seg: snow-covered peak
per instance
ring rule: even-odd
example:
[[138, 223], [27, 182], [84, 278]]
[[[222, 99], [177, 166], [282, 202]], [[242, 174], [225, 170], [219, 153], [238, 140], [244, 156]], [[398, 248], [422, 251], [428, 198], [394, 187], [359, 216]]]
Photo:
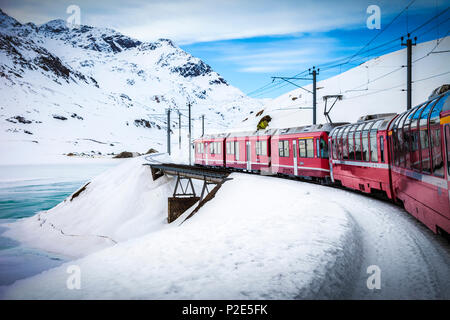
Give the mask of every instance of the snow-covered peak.
[[100, 28], [84, 25], [73, 27], [69, 27], [65, 20], [57, 19], [42, 25], [38, 28], [39, 35], [49, 38], [62, 41], [67, 44], [73, 47], [77, 47], [96, 51], [112, 53], [117, 53], [127, 49], [138, 47], [142, 42], [124, 35], [111, 29], [104, 28]]
[[58, 33], [68, 31], [69, 29], [67, 25], [67, 22], [61, 19], [55, 19], [57, 20], [52, 20], [44, 24], [40, 25], [38, 30], [42, 32], [51, 32]]
[[8, 29], [20, 27], [21, 25], [17, 20], [11, 17], [1, 10], [1, 7], [0, 10], [0, 26], [2, 30], [4, 29]]

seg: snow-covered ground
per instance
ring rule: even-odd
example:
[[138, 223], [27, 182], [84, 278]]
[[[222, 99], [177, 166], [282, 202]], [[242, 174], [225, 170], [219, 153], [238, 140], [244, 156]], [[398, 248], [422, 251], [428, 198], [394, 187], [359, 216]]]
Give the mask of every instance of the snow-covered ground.
[[[214, 299], [227, 298], [258, 299], [333, 298], [450, 298], [450, 246], [440, 238], [434, 235], [403, 210], [390, 204], [355, 193], [297, 181], [245, 174], [231, 174], [233, 180], [226, 182], [213, 199], [204, 206], [196, 215], [182, 223], [186, 215], [169, 225], [165, 221], [167, 214], [167, 198], [173, 190], [174, 179], [165, 176], [152, 182], [150, 170], [142, 165], [142, 158], [130, 160], [93, 180], [86, 190], [72, 201], [68, 200], [40, 216], [43, 227], [39, 226], [36, 216], [11, 225], [5, 235], [59, 252], [81, 257], [60, 266], [1, 289], [1, 298], [48, 298], [85, 299], [89, 298]], [[67, 269], [71, 264], [81, 267], [81, 290], [70, 290], [66, 288]], [[381, 268], [381, 290], [371, 291], [365, 284], [369, 276], [366, 271], [371, 264]], [[92, 236], [88, 237], [64, 236], [55, 231], [51, 224], [67, 233]], [[107, 236], [111, 238], [99, 238], [92, 235]]]

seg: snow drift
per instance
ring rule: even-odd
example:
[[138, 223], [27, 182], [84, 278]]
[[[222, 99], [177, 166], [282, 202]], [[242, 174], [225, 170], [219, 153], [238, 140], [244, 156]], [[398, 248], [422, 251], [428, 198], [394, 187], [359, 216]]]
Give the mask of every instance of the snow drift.
[[173, 180], [164, 176], [156, 181], [152, 181], [150, 168], [142, 165], [145, 161], [142, 157], [125, 161], [117, 167], [107, 171], [96, 178], [55, 207], [45, 212], [41, 212], [32, 217], [23, 219], [9, 225], [10, 230], [6, 231], [3, 235], [20, 241], [30, 246], [71, 256], [81, 256], [130, 238], [137, 237], [159, 229], [166, 225], [167, 211], [167, 196], [173, 192], [174, 184]]

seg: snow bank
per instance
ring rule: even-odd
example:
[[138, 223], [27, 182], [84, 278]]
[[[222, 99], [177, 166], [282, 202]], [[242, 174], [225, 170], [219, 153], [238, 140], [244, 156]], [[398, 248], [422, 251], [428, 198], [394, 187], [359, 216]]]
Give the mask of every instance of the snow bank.
[[[347, 282], [359, 267], [358, 261], [353, 259], [358, 256], [358, 236], [353, 221], [339, 204], [326, 200], [328, 188], [315, 188], [306, 183], [244, 174], [231, 174], [232, 180], [225, 183], [214, 199], [209, 202], [194, 216], [182, 224], [176, 223], [143, 236], [124, 242], [25, 280], [21, 280], [3, 290], [2, 298], [28, 298], [101, 299], [105, 298], [162, 299], [280, 299], [330, 297], [340, 298], [346, 296], [341, 288], [348, 290]], [[147, 182], [141, 197], [142, 203], [153, 204], [156, 208], [136, 205], [129, 208], [129, 217], [112, 218], [111, 225], [93, 228], [94, 230], [117, 237], [128, 232], [127, 224], [139, 228], [136, 223], [129, 222], [134, 217], [143, 224], [151, 223], [142, 217], [143, 212], [156, 212], [163, 206], [157, 202], [155, 183]], [[79, 197], [80, 206], [96, 205], [90, 212], [91, 218], [78, 223], [94, 225], [98, 215], [104, 217], [106, 211], [103, 206], [115, 211], [113, 204], [103, 199], [90, 199], [90, 191]], [[68, 290], [66, 286], [68, 265], [78, 265], [81, 269], [81, 290]], [[131, 162], [121, 166], [117, 172], [109, 172], [108, 176], [125, 178], [120, 174], [138, 163]], [[108, 197], [117, 206], [122, 206], [134, 190], [124, 191], [117, 202]], [[154, 214], [155, 224], [161, 223], [159, 214]], [[133, 178], [145, 185], [132, 169]], [[61, 210], [68, 205], [64, 203], [53, 211]], [[118, 229], [111, 226], [119, 222], [122, 226]], [[75, 214], [67, 212], [71, 219], [76, 219]], [[106, 175], [92, 182], [103, 180]], [[64, 220], [56, 220], [62, 225]], [[164, 180], [158, 183], [168, 183]]]
[[32, 217], [20, 220], [8, 225], [9, 230], [2, 235], [12, 238], [32, 247], [44, 249], [66, 255], [78, 257], [111, 245], [117, 242], [140, 236], [161, 228], [167, 225], [167, 196], [173, 192], [173, 179], [162, 177], [156, 181], [152, 181], [150, 168], [141, 164], [146, 162], [144, 157], [122, 161], [123, 163], [93, 179], [79, 195], [71, 200], [72, 195], [55, 207]]

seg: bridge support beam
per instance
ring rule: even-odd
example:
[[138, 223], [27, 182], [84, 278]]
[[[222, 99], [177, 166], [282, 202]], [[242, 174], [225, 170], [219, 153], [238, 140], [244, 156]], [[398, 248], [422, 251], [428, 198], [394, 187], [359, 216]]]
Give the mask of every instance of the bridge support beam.
[[[168, 197], [168, 222], [171, 223], [180, 217], [183, 213], [194, 205], [199, 202], [198, 206], [192, 211], [187, 219], [197, 212], [206, 202], [213, 198], [216, 192], [225, 181], [229, 180], [228, 176], [230, 172], [222, 169], [200, 168], [194, 166], [166, 163], [167, 164], [143, 164], [150, 166], [153, 180], [157, 179], [164, 175], [172, 176], [176, 178], [176, 182], [172, 197]], [[203, 184], [200, 197], [197, 196], [192, 179], [202, 180]], [[215, 185], [214, 189], [210, 190], [211, 185]]]
[[186, 197], [182, 198], [178, 197], [169, 197], [168, 200], [168, 223], [170, 223], [174, 221], [188, 209], [201, 199], [198, 197]]

